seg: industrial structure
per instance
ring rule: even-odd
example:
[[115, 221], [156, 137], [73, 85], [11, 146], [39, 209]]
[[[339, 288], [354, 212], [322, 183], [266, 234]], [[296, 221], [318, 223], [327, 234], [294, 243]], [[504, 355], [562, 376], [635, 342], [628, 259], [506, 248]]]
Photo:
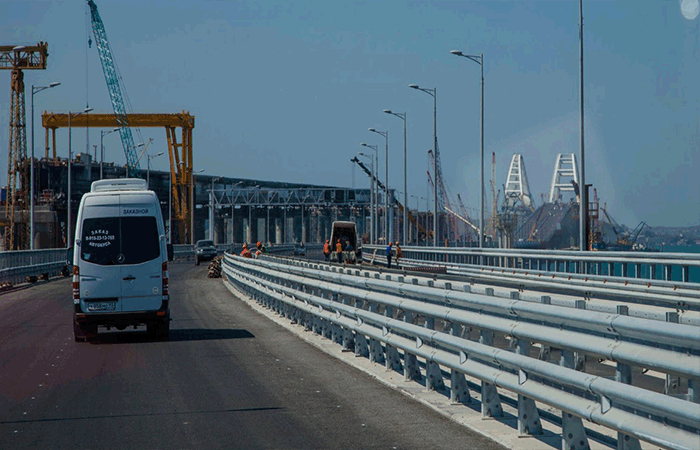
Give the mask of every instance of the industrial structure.
[[0, 46], [0, 69], [11, 70], [11, 98], [9, 132], [8, 163], [8, 183], [6, 192], [4, 214], [0, 219], [0, 225], [4, 227], [4, 248], [11, 250], [24, 249], [31, 249], [31, 244], [29, 224], [30, 194], [29, 186], [31, 161], [27, 156], [25, 98], [24, 70], [46, 70], [48, 55], [48, 43], [40, 42], [34, 46], [20, 46], [10, 45]]

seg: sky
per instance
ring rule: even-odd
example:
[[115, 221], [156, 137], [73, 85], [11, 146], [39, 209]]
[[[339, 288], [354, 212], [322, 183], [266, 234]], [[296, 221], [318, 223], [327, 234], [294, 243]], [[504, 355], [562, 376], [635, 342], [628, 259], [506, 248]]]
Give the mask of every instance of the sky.
[[[433, 97], [407, 86], [413, 83], [436, 91], [438, 140], [444, 180], [454, 202], [459, 192], [471, 216], [478, 217], [480, 152], [480, 65], [449, 53], [454, 49], [484, 57], [484, 138], [486, 190], [490, 206], [491, 153], [496, 153], [496, 187], [502, 192], [512, 154], [521, 153], [536, 206], [549, 190], [558, 153], [579, 153], [579, 4], [578, 0], [524, 1], [308, 1], [96, 0], [133, 113], [188, 111], [196, 117], [193, 135], [194, 169], [210, 175], [358, 188], [368, 187], [368, 178], [350, 162], [364, 143], [379, 145], [379, 178], [384, 180], [385, 139], [367, 128], [389, 132], [389, 186], [403, 192], [403, 120], [381, 112], [386, 109], [407, 114], [407, 182], [409, 195], [427, 198], [428, 151], [433, 145]], [[698, 0], [584, 0], [584, 127], [586, 179], [616, 221], [633, 228], [642, 220], [653, 226], [692, 226], [700, 224], [700, 22]], [[29, 45], [48, 41], [48, 70], [25, 72], [26, 89], [60, 81], [61, 85], [35, 95], [35, 152], [44, 147], [39, 115], [44, 111], [64, 112], [93, 107], [95, 112], [111, 113], [112, 109], [85, 1], [0, 0], [0, 45]], [[0, 184], [7, 184], [7, 152], [10, 97], [10, 71], [0, 74], [0, 107]], [[106, 159], [124, 165], [125, 157], [117, 132], [105, 137]], [[153, 140], [148, 153], [168, 152], [164, 130], [143, 128], [140, 137]], [[99, 143], [100, 131], [73, 131], [74, 152]], [[67, 130], [58, 130], [59, 156], [67, 157]], [[168, 170], [167, 155], [152, 159], [151, 169]], [[30, 94], [26, 94], [27, 141], [30, 146]], [[425, 199], [409, 198], [409, 207], [425, 209]]]

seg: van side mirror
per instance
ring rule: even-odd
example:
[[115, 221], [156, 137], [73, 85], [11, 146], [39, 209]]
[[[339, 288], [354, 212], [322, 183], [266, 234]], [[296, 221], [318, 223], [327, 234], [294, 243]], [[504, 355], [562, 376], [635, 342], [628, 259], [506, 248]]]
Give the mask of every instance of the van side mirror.
[[67, 253], [66, 259], [66, 263], [68, 266], [72, 266], [73, 265], [74, 255], [74, 246], [73, 248], [72, 246], [68, 248]]
[[168, 261], [172, 261], [174, 258], [174, 249], [173, 244], [167, 244], [167, 255]]

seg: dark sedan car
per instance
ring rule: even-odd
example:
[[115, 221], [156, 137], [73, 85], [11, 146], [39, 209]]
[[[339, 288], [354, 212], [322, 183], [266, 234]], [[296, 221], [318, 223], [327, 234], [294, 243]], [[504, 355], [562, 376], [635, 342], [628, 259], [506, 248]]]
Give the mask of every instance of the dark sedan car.
[[198, 240], [195, 245], [195, 265], [199, 265], [200, 261], [209, 261], [217, 256], [217, 249], [212, 240]]

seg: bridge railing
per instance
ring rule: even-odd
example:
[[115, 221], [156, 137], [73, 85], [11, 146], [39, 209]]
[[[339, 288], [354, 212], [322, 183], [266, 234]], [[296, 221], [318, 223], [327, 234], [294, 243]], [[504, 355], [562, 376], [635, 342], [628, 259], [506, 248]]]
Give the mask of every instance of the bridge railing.
[[[686, 253], [591, 251], [587, 252], [560, 250], [481, 249], [477, 248], [431, 247], [402, 247], [403, 258], [424, 261], [430, 263], [454, 263], [488, 267], [511, 268], [578, 274], [615, 276], [629, 279], [674, 280], [684, 283], [692, 282], [690, 274], [693, 269], [700, 276], [700, 254]], [[380, 260], [385, 261], [386, 246], [364, 245], [363, 259], [370, 260], [374, 251]]]
[[0, 252], [0, 282], [5, 283], [17, 284], [26, 281], [26, 277], [32, 277], [45, 274], [49, 276], [53, 276], [58, 275], [66, 264], [67, 251], [66, 247], [61, 249], [28, 250], [20, 251], [12, 251]]
[[[494, 297], [492, 287], [473, 293], [469, 284], [453, 286], [449, 281], [438, 287], [432, 279], [366, 271], [359, 268], [333, 266], [268, 257], [252, 260], [226, 254], [224, 260], [224, 275], [234, 287], [299, 324], [391, 369], [403, 371], [406, 380], [422, 379], [428, 389], [444, 389], [445, 383], [440, 366], [450, 370], [449, 388], [451, 401], [470, 402], [472, 386], [481, 392], [481, 409], [484, 416], [499, 416], [503, 414], [499, 389], [511, 392], [518, 410], [518, 431], [523, 434], [542, 434], [540, 415], [551, 414], [537, 408], [537, 402], [559, 409], [563, 413], [556, 417], [561, 425], [565, 448], [586, 448], [587, 437], [596, 433], [584, 427], [582, 419], [618, 431], [618, 448], [629, 448], [638, 439], [666, 448], [685, 449], [697, 448], [700, 432], [700, 327], [628, 317], [623, 306], [615, 315], [561, 307], [544, 302], [540, 304], [519, 300], [517, 294], [508, 299]], [[632, 377], [632, 368], [655, 371], [687, 380], [687, 393], [672, 396], [633, 384], [639, 377]], [[590, 361], [607, 360], [616, 364], [615, 378], [611, 379], [586, 372], [587, 357]], [[467, 383], [465, 375], [481, 380], [480, 386]]]

